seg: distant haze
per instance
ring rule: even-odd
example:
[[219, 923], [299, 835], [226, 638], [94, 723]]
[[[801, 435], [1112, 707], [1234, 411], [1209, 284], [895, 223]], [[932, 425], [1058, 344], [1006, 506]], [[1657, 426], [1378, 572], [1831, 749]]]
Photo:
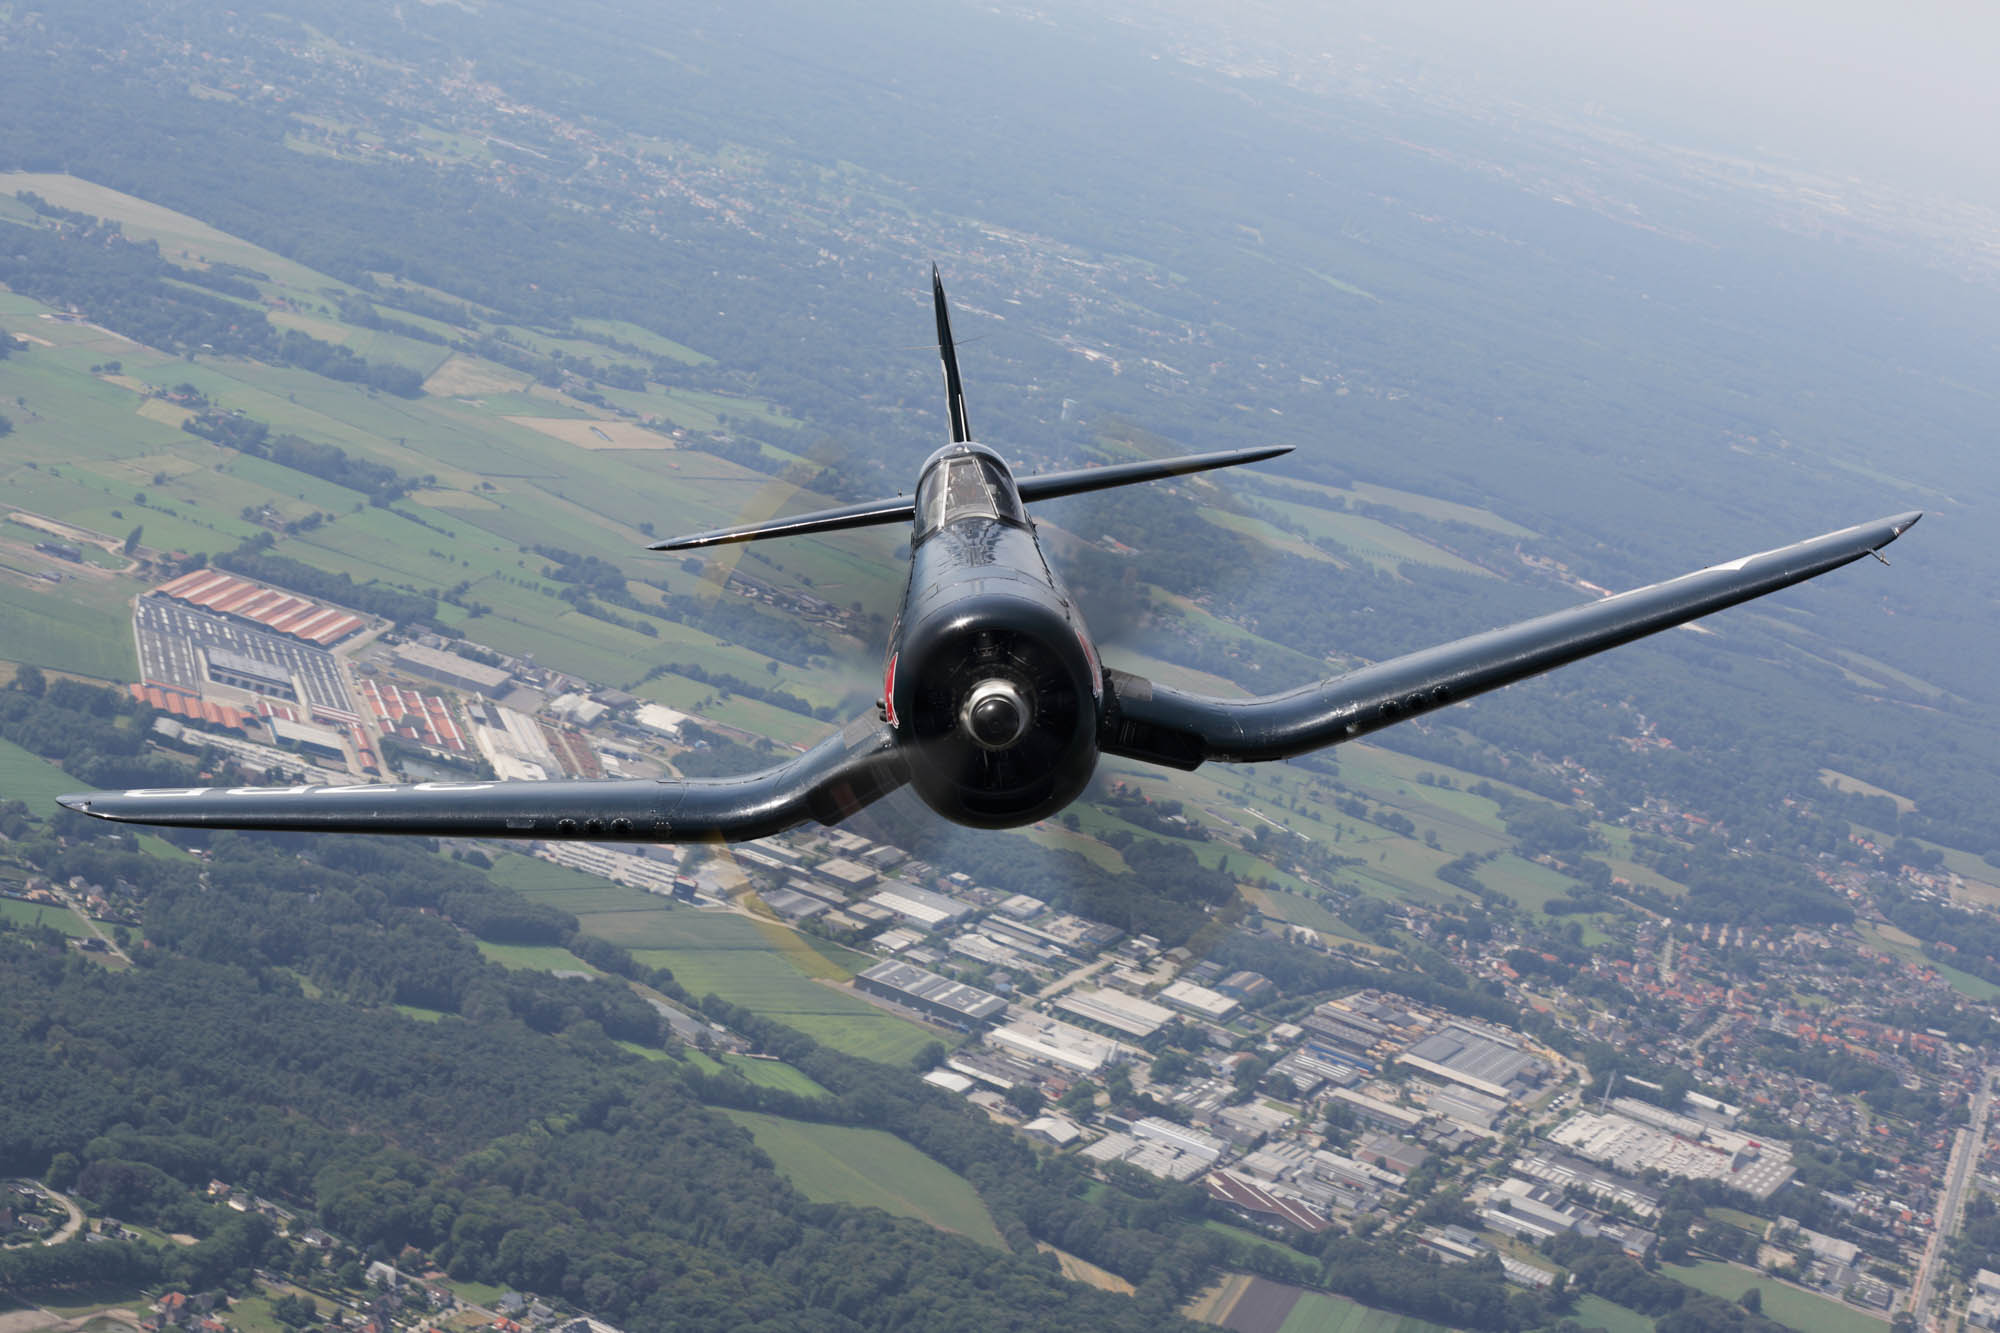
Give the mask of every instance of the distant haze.
[[1594, 118], [1722, 151], [1772, 153], [1814, 168], [2000, 204], [2000, 7], [1971, 0], [1610, 0], [1334, 0], [1271, 0], [1232, 8], [1226, 20], [1168, 0], [1179, 22], [1221, 38], [1272, 43], [1294, 52], [1326, 52], [1335, 68], [1358, 61], [1387, 79], [1410, 80], [1422, 90]]

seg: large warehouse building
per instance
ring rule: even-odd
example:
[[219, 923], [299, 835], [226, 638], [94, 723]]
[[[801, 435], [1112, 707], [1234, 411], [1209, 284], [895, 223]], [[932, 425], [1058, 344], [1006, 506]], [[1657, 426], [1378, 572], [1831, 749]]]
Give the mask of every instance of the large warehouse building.
[[1006, 1001], [998, 996], [907, 963], [886, 960], [862, 972], [855, 983], [862, 989], [908, 1007], [947, 1025], [969, 1029], [989, 1022], [1006, 1013]]

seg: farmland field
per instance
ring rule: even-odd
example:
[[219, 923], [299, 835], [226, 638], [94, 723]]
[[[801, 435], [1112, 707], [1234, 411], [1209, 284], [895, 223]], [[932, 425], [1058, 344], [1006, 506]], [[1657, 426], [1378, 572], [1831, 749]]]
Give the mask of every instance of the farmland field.
[[877, 1208], [959, 1233], [997, 1249], [1005, 1245], [983, 1203], [967, 1181], [901, 1140], [883, 1131], [815, 1123], [730, 1109], [722, 1113], [749, 1131], [777, 1169], [811, 1200]]
[[517, 970], [561, 972], [594, 973], [598, 971], [565, 949], [555, 946], [501, 944], [482, 940], [478, 942], [479, 949], [488, 959]]
[[48, 926], [71, 938], [85, 938], [91, 933], [73, 911], [57, 905], [34, 903], [12, 898], [0, 898], [0, 920], [16, 928], [24, 928], [39, 925]]
[[1445, 1333], [1444, 1327], [1416, 1318], [1373, 1309], [1340, 1296], [1321, 1292], [1305, 1291], [1279, 1329], [1279, 1333]]
[[712, 993], [790, 1026], [841, 1051], [889, 1063], [905, 1064], [931, 1041], [946, 1039], [929, 1029], [885, 1012], [852, 993], [801, 975], [748, 918], [723, 913], [674, 911], [652, 924], [659, 946], [633, 949], [635, 957], [648, 966], [669, 968], [683, 987], [696, 996]]
[[1592, 1294], [1585, 1294], [1577, 1299], [1574, 1318], [1586, 1328], [1602, 1329], [1606, 1333], [1653, 1333], [1655, 1322], [1649, 1317]]
[[1847, 1304], [1810, 1293], [1731, 1264], [1711, 1261], [1686, 1266], [1662, 1265], [1661, 1273], [1694, 1288], [1733, 1302], [1751, 1287], [1760, 1289], [1764, 1316], [1795, 1329], [1819, 1333], [1885, 1333], [1888, 1323]]
[[75, 791], [86, 785], [13, 742], [0, 740], [0, 800], [19, 800], [28, 804], [37, 818], [61, 812], [53, 808], [55, 796]]

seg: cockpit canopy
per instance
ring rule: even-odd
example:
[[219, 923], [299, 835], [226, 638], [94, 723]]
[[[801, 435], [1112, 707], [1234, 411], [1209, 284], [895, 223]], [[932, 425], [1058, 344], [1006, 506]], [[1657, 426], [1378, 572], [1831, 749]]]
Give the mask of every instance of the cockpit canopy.
[[1003, 460], [980, 447], [959, 445], [932, 458], [917, 486], [915, 502], [915, 539], [919, 541], [949, 523], [968, 518], [985, 518], [1026, 527], [1027, 519], [1013, 479]]

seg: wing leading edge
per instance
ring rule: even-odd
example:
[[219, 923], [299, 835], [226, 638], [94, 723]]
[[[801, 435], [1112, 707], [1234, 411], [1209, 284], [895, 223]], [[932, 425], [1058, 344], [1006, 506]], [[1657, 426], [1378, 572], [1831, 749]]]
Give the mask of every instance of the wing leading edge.
[[520, 781], [331, 787], [162, 789], [81, 793], [58, 798], [69, 809], [111, 821], [199, 828], [649, 842], [746, 841], [764, 837], [807, 821], [834, 824], [904, 783], [907, 768], [889, 728], [864, 718], [781, 766], [736, 778], [706, 780]]
[[1330, 746], [1818, 576], [1870, 554], [1897, 539], [1922, 516], [1916, 511], [1841, 530], [1506, 627], [1389, 660], [1286, 693], [1232, 701], [1187, 693], [1121, 671], [1107, 671], [1107, 707], [1099, 741], [1101, 750], [1189, 770], [1206, 760], [1241, 762], [1279, 759]]

